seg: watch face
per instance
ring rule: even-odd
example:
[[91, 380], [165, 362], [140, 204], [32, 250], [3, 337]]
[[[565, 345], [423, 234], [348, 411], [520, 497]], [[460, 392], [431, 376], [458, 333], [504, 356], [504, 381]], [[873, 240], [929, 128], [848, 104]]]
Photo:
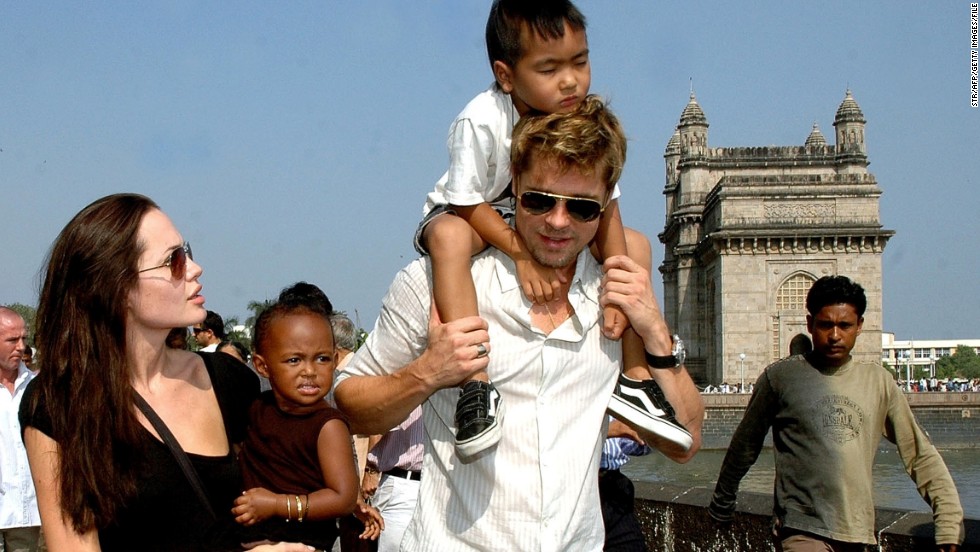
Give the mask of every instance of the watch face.
[[674, 343], [672, 353], [676, 360], [677, 366], [683, 365], [686, 359], [686, 348], [683, 342], [678, 335], [673, 336]]

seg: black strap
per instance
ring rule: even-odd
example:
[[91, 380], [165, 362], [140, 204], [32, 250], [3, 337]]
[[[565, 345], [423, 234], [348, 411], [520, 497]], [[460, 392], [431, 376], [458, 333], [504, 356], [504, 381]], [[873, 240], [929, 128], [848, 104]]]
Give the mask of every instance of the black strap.
[[216, 519], [216, 515], [204, 489], [203, 485], [197, 472], [186, 453], [163, 421], [139, 393], [134, 390], [134, 400], [137, 406], [154, 428], [158, 434], [171, 451], [188, 481], [207, 511], [211, 515], [212, 519]]
[[385, 471], [384, 474], [406, 479], [417, 481], [421, 480], [421, 471], [411, 471], [396, 467], [394, 467], [389, 470]]

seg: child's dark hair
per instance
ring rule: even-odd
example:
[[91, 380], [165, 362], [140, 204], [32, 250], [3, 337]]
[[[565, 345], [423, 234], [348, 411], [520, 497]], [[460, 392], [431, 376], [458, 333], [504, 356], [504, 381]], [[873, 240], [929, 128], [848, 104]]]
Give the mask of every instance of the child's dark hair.
[[561, 38], [564, 34], [564, 25], [566, 21], [573, 29], [586, 29], [586, 17], [568, 0], [495, 0], [491, 8], [486, 28], [486, 45], [491, 68], [495, 61], [501, 61], [513, 69], [523, 54], [521, 39], [521, 31], [524, 25], [538, 36], [549, 39]]
[[253, 345], [253, 350], [257, 352], [261, 351], [266, 340], [271, 322], [290, 314], [301, 313], [309, 313], [321, 315], [329, 325], [333, 308], [330, 301], [323, 291], [315, 285], [304, 282], [298, 282], [281, 291], [276, 302], [261, 313], [255, 323]]
[[806, 299], [806, 308], [811, 316], [816, 316], [818, 312], [828, 305], [849, 304], [853, 306], [858, 316], [863, 317], [867, 304], [866, 296], [863, 287], [844, 276], [824, 276], [817, 280], [809, 290]]

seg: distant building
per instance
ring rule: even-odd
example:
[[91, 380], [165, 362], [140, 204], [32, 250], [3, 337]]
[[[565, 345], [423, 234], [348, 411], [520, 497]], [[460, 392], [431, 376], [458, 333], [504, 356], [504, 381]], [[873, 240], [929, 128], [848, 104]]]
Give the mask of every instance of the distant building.
[[961, 345], [971, 347], [980, 355], [980, 339], [915, 340], [896, 340], [894, 333], [885, 332], [881, 333], [881, 362], [897, 370], [901, 379], [906, 379], [910, 373], [914, 378], [916, 368], [925, 368], [933, 375], [936, 361], [941, 357], [950, 356], [956, 352], [957, 347]]
[[659, 237], [665, 248], [663, 265], [665, 315], [670, 326], [685, 340], [688, 350], [687, 368], [700, 385], [754, 380], [767, 364], [809, 344], [805, 323], [804, 298], [811, 284], [822, 275], [845, 274], [861, 284], [869, 295], [863, 335], [854, 351], [856, 358], [879, 362], [882, 321], [882, 252], [894, 231], [883, 229], [879, 216], [880, 188], [868, 170], [864, 115], [848, 89], [834, 119], [836, 145], [829, 145], [815, 123], [803, 146], [709, 148], [708, 121], [693, 93], [666, 148], [666, 223]]

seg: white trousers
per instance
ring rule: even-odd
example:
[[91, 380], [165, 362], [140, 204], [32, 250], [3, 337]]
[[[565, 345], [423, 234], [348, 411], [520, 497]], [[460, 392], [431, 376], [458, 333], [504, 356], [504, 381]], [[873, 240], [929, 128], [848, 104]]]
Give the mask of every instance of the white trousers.
[[384, 528], [378, 540], [378, 552], [397, 552], [403, 536], [412, 517], [416, 507], [421, 482], [388, 475], [382, 475], [376, 492], [372, 499], [371, 504], [378, 509], [384, 521]]

